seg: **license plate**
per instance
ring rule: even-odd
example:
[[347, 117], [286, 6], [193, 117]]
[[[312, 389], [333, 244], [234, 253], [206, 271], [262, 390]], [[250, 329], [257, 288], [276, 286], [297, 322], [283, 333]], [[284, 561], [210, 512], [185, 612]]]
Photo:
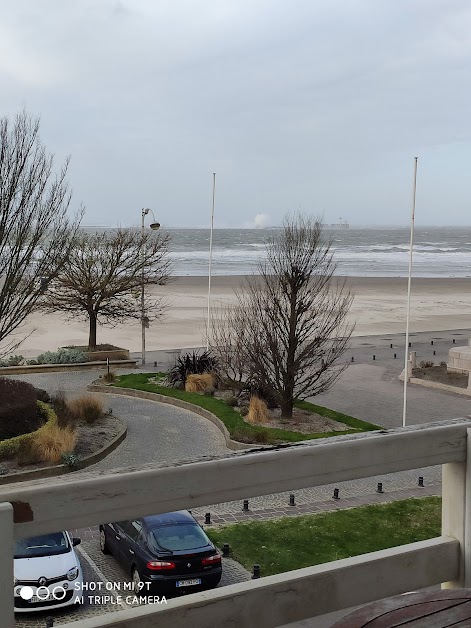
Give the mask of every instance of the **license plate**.
[[55, 599], [53, 594], [49, 594], [47, 598], [41, 597], [43, 598], [40, 598], [36, 596], [31, 596], [33, 597], [29, 600], [29, 604], [30, 603], [47, 602]]
[[194, 578], [196, 579], [181, 580], [176, 582], [176, 587], [192, 586], [201, 584], [201, 579], [199, 578]]

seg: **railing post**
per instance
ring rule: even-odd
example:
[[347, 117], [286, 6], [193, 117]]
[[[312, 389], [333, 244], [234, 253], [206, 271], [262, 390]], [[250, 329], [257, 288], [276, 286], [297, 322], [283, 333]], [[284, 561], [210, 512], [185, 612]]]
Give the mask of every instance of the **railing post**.
[[0, 547], [0, 606], [2, 617], [2, 627], [7, 628], [14, 628], [14, 611], [13, 588], [13, 580], [14, 576], [13, 567], [14, 541], [14, 534], [13, 511], [12, 504], [3, 502], [5, 503], [0, 503], [0, 536], [1, 540]]
[[453, 588], [463, 588], [471, 586], [471, 548], [470, 544], [471, 538], [471, 496], [467, 495], [471, 490], [471, 429], [467, 429], [466, 462], [443, 464], [442, 469], [442, 535], [456, 538], [460, 544], [460, 568], [457, 580], [442, 583], [442, 588], [446, 589]]

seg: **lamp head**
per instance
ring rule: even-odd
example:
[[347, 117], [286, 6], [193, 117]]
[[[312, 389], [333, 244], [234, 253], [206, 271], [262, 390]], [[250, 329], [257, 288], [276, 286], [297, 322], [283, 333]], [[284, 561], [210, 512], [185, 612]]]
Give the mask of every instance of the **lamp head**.
[[160, 227], [160, 223], [156, 222], [154, 222], [149, 225], [150, 229], [154, 230], [158, 230]]

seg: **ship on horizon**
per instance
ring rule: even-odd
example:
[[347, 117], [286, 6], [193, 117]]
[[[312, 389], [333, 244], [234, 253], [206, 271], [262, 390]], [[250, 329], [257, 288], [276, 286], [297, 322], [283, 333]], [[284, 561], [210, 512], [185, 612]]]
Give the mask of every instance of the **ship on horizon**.
[[350, 226], [348, 222], [340, 217], [339, 220], [341, 222], [327, 225], [327, 228], [333, 229], [337, 229], [348, 230]]

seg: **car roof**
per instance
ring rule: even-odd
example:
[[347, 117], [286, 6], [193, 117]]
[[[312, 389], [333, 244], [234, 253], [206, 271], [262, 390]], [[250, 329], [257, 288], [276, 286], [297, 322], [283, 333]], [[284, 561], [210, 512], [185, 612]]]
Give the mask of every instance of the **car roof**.
[[196, 523], [192, 515], [186, 510], [164, 513], [157, 515], [151, 515], [143, 517], [142, 520], [146, 528], [152, 528], [165, 525], [189, 523], [194, 524]]

